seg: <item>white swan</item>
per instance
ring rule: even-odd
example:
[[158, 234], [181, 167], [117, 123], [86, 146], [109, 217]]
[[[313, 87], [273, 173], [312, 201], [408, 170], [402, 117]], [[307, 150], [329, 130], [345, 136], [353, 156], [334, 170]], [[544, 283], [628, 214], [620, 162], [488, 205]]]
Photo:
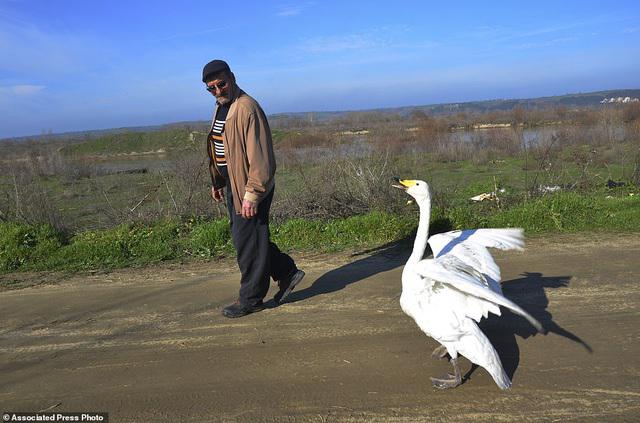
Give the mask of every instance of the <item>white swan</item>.
[[[431, 378], [434, 387], [443, 389], [455, 387], [463, 383], [458, 363], [458, 354], [463, 355], [472, 362], [486, 369], [501, 389], [509, 389], [511, 383], [493, 346], [476, 324], [490, 312], [500, 316], [500, 305], [526, 318], [538, 331], [543, 332], [543, 328], [538, 321], [517, 305], [503, 296], [500, 286], [500, 271], [487, 248], [491, 247], [506, 250], [522, 250], [524, 246], [523, 230], [519, 229], [481, 229], [449, 232], [428, 237], [431, 203], [428, 184], [419, 180], [398, 180], [399, 185], [393, 186], [403, 189], [414, 198], [420, 209], [420, 218], [413, 251], [402, 272], [402, 292], [400, 303], [404, 312], [415, 320], [421, 330], [441, 344], [433, 353], [432, 357], [443, 358], [449, 353], [454, 370], [454, 375], [447, 375], [441, 378]], [[422, 260], [428, 241], [433, 251], [434, 258]]]

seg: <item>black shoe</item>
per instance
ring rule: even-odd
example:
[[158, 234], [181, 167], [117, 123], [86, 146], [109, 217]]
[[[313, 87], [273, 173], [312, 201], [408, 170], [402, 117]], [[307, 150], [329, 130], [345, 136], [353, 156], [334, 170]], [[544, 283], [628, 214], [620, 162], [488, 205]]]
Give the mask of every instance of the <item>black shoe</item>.
[[222, 311], [222, 315], [229, 318], [237, 318], [245, 316], [249, 314], [261, 311], [265, 309], [265, 307], [262, 301], [252, 306], [246, 305], [242, 305], [238, 300], [236, 302], [226, 307]]
[[281, 304], [292, 291], [295, 287], [301, 281], [305, 275], [305, 272], [301, 270], [297, 270], [287, 278], [283, 280], [278, 282], [279, 290], [274, 297], [276, 304]]

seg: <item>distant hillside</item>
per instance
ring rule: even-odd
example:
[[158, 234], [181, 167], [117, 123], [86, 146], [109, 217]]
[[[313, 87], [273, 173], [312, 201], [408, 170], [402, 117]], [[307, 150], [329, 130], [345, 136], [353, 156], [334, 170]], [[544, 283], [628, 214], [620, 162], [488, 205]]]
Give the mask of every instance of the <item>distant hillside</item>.
[[[500, 99], [455, 103], [407, 106], [402, 107], [359, 110], [358, 112], [375, 112], [399, 114], [405, 116], [414, 111], [419, 110], [431, 115], [445, 115], [455, 113], [481, 113], [510, 110], [516, 107], [521, 107], [525, 109], [539, 109], [551, 107], [583, 108], [596, 107], [607, 107], [600, 103], [606, 98], [614, 98], [623, 97], [640, 98], [640, 89], [620, 89], [585, 93], [578, 93], [555, 96], [525, 99]], [[96, 138], [104, 135], [121, 133], [162, 131], [172, 129], [188, 129], [198, 131], [203, 131], [207, 129], [209, 124], [207, 121], [187, 121], [161, 125], [119, 128], [29, 136], [4, 139], [16, 141], [37, 140], [78, 141], [84, 139]], [[354, 111], [312, 111], [307, 112], [281, 113], [269, 115], [270, 122], [276, 123], [281, 120], [294, 118], [309, 121], [322, 122], [343, 116]]]
[[[582, 108], [597, 107], [602, 107], [601, 101], [607, 98], [627, 97], [640, 98], [640, 89], [620, 89], [603, 91], [526, 99], [501, 99], [454, 103], [449, 103], [426, 105], [406, 106], [394, 108], [388, 108], [361, 110], [359, 112], [372, 112], [393, 113], [405, 116], [414, 111], [419, 110], [431, 115], [445, 115], [455, 113], [484, 113], [494, 111], [504, 111], [519, 107], [526, 109], [540, 109], [552, 107]], [[313, 119], [320, 122], [336, 118], [351, 112], [349, 111], [331, 111], [327, 112], [317, 112], [283, 113], [271, 115], [269, 119], [297, 118], [306, 120]]]
[[177, 122], [159, 125], [127, 127], [81, 131], [77, 131], [61, 133], [47, 134], [0, 139], [0, 141], [10, 140], [16, 142], [33, 140], [38, 141], [48, 140], [55, 141], [70, 141], [81, 142], [84, 140], [95, 139], [105, 135], [121, 134], [126, 133], [139, 133], [163, 131], [178, 129], [183, 129], [187, 128], [196, 131], [203, 131], [209, 128], [209, 122], [205, 121], [186, 121], [182, 122]]

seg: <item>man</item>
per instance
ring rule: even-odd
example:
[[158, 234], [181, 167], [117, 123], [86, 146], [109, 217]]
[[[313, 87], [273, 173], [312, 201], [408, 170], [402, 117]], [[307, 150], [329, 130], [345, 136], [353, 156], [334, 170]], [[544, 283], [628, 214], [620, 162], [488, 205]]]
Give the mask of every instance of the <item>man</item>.
[[213, 60], [204, 66], [202, 79], [208, 91], [216, 97], [216, 106], [207, 143], [207, 149], [210, 162], [209, 166], [212, 183], [212, 197], [217, 203], [225, 200], [225, 189], [233, 244], [237, 252], [237, 260], [241, 274], [239, 297], [237, 301], [221, 310], [223, 315], [230, 318], [241, 317], [264, 309], [263, 300], [268, 291], [271, 277], [278, 282], [279, 290], [274, 299], [277, 305], [282, 303], [292, 290], [304, 277], [304, 272], [297, 268], [292, 258], [282, 252], [269, 240], [269, 212], [274, 192], [274, 181], [276, 166], [270, 129], [265, 114], [257, 102], [239, 88], [227, 63], [221, 60]]

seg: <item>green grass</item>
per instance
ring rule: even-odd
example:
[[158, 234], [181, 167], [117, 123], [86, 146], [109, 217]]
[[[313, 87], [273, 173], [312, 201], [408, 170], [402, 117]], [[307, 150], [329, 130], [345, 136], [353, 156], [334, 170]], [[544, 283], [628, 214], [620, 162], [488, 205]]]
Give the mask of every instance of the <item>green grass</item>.
[[56, 251], [44, 263], [31, 263], [35, 270], [53, 269], [60, 270], [75, 270], [99, 268], [113, 268], [149, 264], [179, 257], [181, 249], [180, 235], [181, 225], [175, 222], [160, 222], [152, 226], [134, 225], [123, 225], [110, 230], [82, 232], [71, 239], [69, 243]]
[[415, 219], [411, 216], [398, 216], [383, 212], [374, 211], [365, 215], [354, 216], [343, 219], [336, 219], [325, 222], [299, 219], [292, 219], [272, 229], [272, 239], [282, 248], [289, 250], [300, 250], [324, 252], [332, 252], [350, 249], [365, 248], [384, 244], [404, 238], [412, 232], [416, 224]]
[[[62, 151], [66, 154], [78, 156], [89, 155], [111, 155], [150, 152], [161, 150], [168, 153], [184, 150], [190, 148], [201, 152], [204, 141], [204, 136], [201, 132], [196, 133], [192, 140], [190, 129], [175, 128], [160, 131], [142, 132], [125, 132], [103, 135], [94, 139], [64, 147]], [[288, 135], [296, 136], [296, 132], [280, 130], [275, 129], [272, 134], [275, 145]]]
[[595, 231], [599, 230], [608, 231], [640, 232], [640, 196], [613, 197], [600, 193], [585, 195], [569, 192], [532, 200], [520, 205], [496, 214], [488, 219], [487, 223], [489, 227], [516, 226], [524, 228], [527, 233], [541, 233], [555, 231], [564, 232]]
[[[216, 258], [233, 256], [234, 252], [227, 218], [206, 222], [192, 222], [162, 221], [151, 225], [129, 224], [106, 230], [84, 231], [68, 239], [48, 225], [32, 226], [0, 223], [0, 273], [27, 270], [53, 270], [74, 271], [90, 269], [109, 269], [150, 264], [165, 260], [186, 259], [192, 257]], [[406, 216], [394, 216], [379, 211], [364, 215], [324, 222], [316, 221], [291, 220], [282, 225], [272, 227], [273, 240], [284, 250], [297, 250], [323, 252], [330, 252], [353, 248], [364, 248], [387, 243], [407, 236], [413, 229], [415, 222]]]
[[227, 256], [232, 255], [234, 251], [231, 239], [228, 219], [221, 219], [208, 222], [203, 222], [191, 225], [191, 229], [185, 240], [186, 251], [195, 256], [208, 257]]
[[[0, 223], [0, 273], [33, 270], [76, 271], [90, 269], [108, 269], [151, 264], [166, 260], [183, 260], [195, 257], [214, 258], [234, 256], [227, 219], [211, 221], [161, 221], [151, 225], [135, 224], [122, 225], [112, 229], [80, 232], [69, 239], [49, 226], [31, 226], [8, 223]], [[522, 227], [528, 235], [558, 232], [605, 231], [640, 232], [640, 197], [621, 194], [607, 198], [606, 193], [581, 194], [569, 192], [551, 195], [527, 201], [501, 210], [493, 206], [471, 203], [444, 208], [433, 207], [431, 233], [447, 230], [492, 227]], [[347, 250], [363, 250], [410, 237], [417, 224], [417, 209], [413, 208], [400, 216], [377, 210], [364, 215], [326, 221], [295, 219], [271, 227], [272, 238], [284, 251], [311, 252], [335, 252]]]
[[64, 237], [50, 226], [46, 225], [38, 226], [30, 226], [13, 223], [2, 223], [0, 226], [0, 272], [6, 272], [31, 268], [35, 264], [45, 262], [61, 248], [64, 243]]
[[460, 204], [443, 209], [435, 208], [432, 214], [432, 221], [439, 225], [436, 231], [452, 229], [514, 227], [524, 228], [526, 234], [540, 234], [556, 232], [606, 231], [611, 232], [640, 232], [640, 196], [611, 196], [606, 193], [598, 193], [582, 194], [574, 192], [562, 192], [503, 207], [499, 210], [495, 204], [472, 203]]
[[101, 268], [106, 269], [146, 264], [179, 257], [181, 249], [180, 224], [173, 222], [160, 222], [152, 226], [134, 225], [122, 225], [113, 229], [81, 232], [68, 240], [49, 225], [33, 226], [10, 224], [0, 224], [0, 272], [19, 270], [74, 270]]
[[185, 129], [169, 129], [169, 130], [154, 132], [127, 132], [104, 135], [92, 140], [81, 143], [68, 146], [63, 149], [64, 154], [77, 155], [107, 155], [149, 152], [154, 152], [159, 150], [170, 151], [183, 150], [193, 144], [189, 137], [189, 130]]

